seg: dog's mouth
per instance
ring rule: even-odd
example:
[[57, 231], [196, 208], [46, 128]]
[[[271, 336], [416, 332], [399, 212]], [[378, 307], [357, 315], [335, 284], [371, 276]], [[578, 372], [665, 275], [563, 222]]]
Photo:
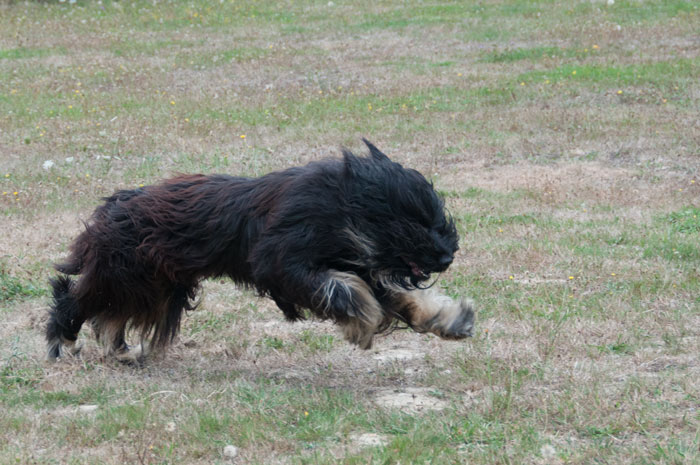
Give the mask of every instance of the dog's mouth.
[[407, 263], [411, 269], [411, 271], [414, 277], [421, 280], [425, 280], [429, 278], [430, 274], [425, 271], [418, 265], [415, 262], [409, 261]]

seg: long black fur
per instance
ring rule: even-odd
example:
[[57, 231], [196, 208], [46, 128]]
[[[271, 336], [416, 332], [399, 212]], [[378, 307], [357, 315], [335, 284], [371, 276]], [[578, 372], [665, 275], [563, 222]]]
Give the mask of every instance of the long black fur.
[[[412, 324], [410, 315], [403, 314], [391, 300], [403, 291], [410, 292], [428, 279], [430, 273], [444, 271], [451, 262], [459, 241], [453, 220], [445, 214], [443, 201], [419, 172], [401, 167], [365, 140], [371, 156], [360, 158], [345, 150], [342, 158], [315, 162], [253, 179], [223, 175], [185, 175], [134, 190], [119, 190], [94, 211], [84, 230], [71, 245], [68, 259], [55, 267], [62, 275], [51, 281], [54, 299], [46, 332], [50, 359], [60, 355], [62, 345], [73, 344], [83, 323], [88, 321], [113, 351], [125, 350], [124, 334], [130, 326], [150, 341], [151, 348], [167, 346], [178, 332], [183, 311], [192, 308], [199, 284], [203, 278], [226, 276], [273, 299], [289, 320], [301, 320], [303, 307], [319, 317], [347, 325], [362, 320], [372, 333], [386, 329], [395, 318]], [[361, 342], [358, 335], [345, 336], [366, 348], [371, 342], [371, 334]], [[371, 314], [375, 300], [381, 308], [381, 323]], [[471, 330], [462, 330], [446, 336], [463, 337]], [[75, 281], [66, 275], [80, 275]]]

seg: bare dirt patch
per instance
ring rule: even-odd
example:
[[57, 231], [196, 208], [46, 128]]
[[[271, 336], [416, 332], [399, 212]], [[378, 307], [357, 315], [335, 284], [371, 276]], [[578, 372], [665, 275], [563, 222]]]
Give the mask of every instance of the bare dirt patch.
[[381, 407], [389, 409], [395, 409], [405, 413], [411, 413], [411, 414], [430, 411], [439, 411], [447, 408], [449, 404], [446, 400], [438, 398], [433, 391], [427, 388], [413, 387], [399, 389], [386, 389], [376, 392], [373, 398], [374, 402]]
[[396, 348], [381, 351], [372, 356], [372, 359], [382, 363], [387, 363], [415, 360], [425, 356], [425, 353], [415, 348]]
[[352, 445], [356, 448], [376, 447], [381, 446], [385, 446], [388, 442], [388, 436], [375, 433], [357, 433], [349, 436]]

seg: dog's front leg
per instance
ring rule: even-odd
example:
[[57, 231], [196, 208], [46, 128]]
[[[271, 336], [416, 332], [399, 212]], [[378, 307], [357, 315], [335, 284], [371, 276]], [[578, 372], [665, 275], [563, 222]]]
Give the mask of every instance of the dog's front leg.
[[[254, 283], [257, 288], [273, 298], [286, 315], [296, 317], [296, 307], [304, 307], [309, 309], [316, 315], [324, 319], [331, 319], [340, 325], [347, 340], [363, 349], [367, 349], [371, 347], [373, 337], [390, 317], [386, 315], [369, 285], [356, 274], [332, 269], [320, 270], [310, 268], [305, 264], [300, 264], [296, 261], [288, 260], [283, 269], [260, 265], [254, 272]], [[256, 257], [256, 263], [270, 263], [274, 258]]]
[[388, 311], [407, 323], [413, 329], [418, 332], [431, 332], [445, 339], [461, 339], [472, 335], [475, 316], [471, 302], [462, 298], [456, 301], [447, 296], [443, 295], [432, 289], [416, 289], [411, 291], [391, 291], [383, 301]]
[[319, 275], [318, 285], [312, 296], [311, 302], [312, 310], [326, 318], [332, 318], [342, 326], [344, 337], [350, 342], [356, 344], [363, 349], [369, 349], [372, 344], [372, 339], [387, 317], [368, 284], [358, 276], [352, 273], [330, 270]]

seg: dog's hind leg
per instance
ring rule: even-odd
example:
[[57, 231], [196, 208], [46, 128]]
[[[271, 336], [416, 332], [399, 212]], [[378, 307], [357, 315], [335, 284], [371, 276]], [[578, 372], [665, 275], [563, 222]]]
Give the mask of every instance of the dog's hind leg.
[[431, 332], [445, 339], [461, 339], [472, 336], [475, 316], [472, 303], [466, 299], [454, 300], [447, 296], [443, 295], [432, 289], [418, 289], [404, 292], [391, 291], [382, 302], [389, 313], [393, 313], [399, 319], [405, 322], [417, 332]]
[[141, 343], [135, 346], [128, 345], [125, 338], [127, 322], [122, 318], [107, 320], [100, 318], [96, 318], [91, 321], [93, 331], [97, 340], [103, 343], [105, 356], [113, 356], [119, 361], [128, 364], [140, 364], [144, 356], [143, 346]]
[[131, 365], [137, 365], [141, 363], [145, 355], [142, 342], [134, 346], [128, 345], [125, 339], [126, 331], [125, 324], [119, 325], [117, 330], [112, 333], [108, 352], [114, 355], [117, 360], [123, 363]]
[[72, 280], [64, 275], [50, 281], [53, 288], [53, 300], [49, 313], [49, 318], [46, 328], [46, 336], [48, 347], [47, 359], [53, 360], [65, 354], [76, 355], [80, 352], [81, 346], [76, 343], [80, 329], [85, 320], [78, 301], [73, 292], [74, 285]]

